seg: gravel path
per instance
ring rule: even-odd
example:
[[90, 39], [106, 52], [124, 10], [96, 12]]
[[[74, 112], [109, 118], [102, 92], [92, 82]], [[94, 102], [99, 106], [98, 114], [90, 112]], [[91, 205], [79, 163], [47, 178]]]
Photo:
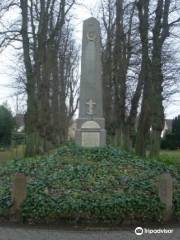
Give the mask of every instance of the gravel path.
[[174, 232], [171, 234], [144, 234], [140, 236], [138, 236], [134, 233], [134, 229], [127, 231], [129, 230], [121, 230], [111, 231], [103, 230], [99, 231], [95, 230], [88, 231], [72, 230], [57, 230], [29, 228], [6, 227], [2, 226], [4, 227], [0, 227], [0, 240], [135, 240], [139, 239], [148, 240], [180, 240], [180, 228], [173, 228]]

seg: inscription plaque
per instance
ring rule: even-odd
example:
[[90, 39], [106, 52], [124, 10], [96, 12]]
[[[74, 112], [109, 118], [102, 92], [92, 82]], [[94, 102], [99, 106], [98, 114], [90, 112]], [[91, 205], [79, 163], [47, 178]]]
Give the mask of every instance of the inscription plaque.
[[100, 144], [100, 133], [98, 132], [82, 132], [82, 146], [85, 147], [98, 147]]

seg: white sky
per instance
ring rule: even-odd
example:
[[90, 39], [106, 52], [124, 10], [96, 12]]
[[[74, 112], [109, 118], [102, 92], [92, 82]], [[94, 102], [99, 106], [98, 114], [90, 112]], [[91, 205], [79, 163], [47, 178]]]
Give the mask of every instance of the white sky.
[[[8, 86], [9, 85], [13, 82], [13, 78], [14, 66], [12, 70], [12, 66], [16, 64], [14, 56], [15, 55], [15, 51], [12, 47], [8, 47], [4, 52], [0, 54], [0, 104], [4, 103], [2, 102], [7, 102], [15, 113], [16, 109], [16, 97], [12, 95], [14, 95], [14, 89]], [[79, 44], [81, 44], [82, 36], [82, 24], [84, 20], [92, 16], [94, 12], [90, 10], [93, 9], [97, 7], [97, 5], [100, 1], [101, 0], [96, 0], [92, 1], [88, 0], [84, 0], [83, 3], [86, 7], [80, 6], [76, 6], [74, 10], [74, 14], [76, 18], [76, 21], [74, 22], [75, 32], [75, 37]], [[165, 110], [166, 118], [172, 118], [180, 114], [180, 94], [176, 94], [168, 105]]]

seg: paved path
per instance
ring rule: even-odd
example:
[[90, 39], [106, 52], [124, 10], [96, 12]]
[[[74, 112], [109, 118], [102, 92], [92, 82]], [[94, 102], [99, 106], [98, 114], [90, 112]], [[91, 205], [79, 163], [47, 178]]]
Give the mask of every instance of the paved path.
[[138, 236], [134, 233], [134, 229], [132, 230], [126, 230], [106, 231], [108, 230], [94, 231], [66, 230], [54, 230], [46, 229], [24, 228], [6, 227], [2, 226], [4, 227], [0, 227], [0, 240], [135, 240], [139, 239], [148, 240], [180, 240], [180, 228], [174, 228], [174, 233], [172, 234], [144, 234], [140, 236]]

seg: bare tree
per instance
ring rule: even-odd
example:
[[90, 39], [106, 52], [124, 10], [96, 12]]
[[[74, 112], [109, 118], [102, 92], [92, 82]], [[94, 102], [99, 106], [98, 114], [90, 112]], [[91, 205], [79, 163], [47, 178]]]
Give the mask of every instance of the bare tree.
[[34, 1], [18, 0], [16, 1], [4, 1], [2, 7], [7, 12], [15, 6], [17, 10], [17, 20], [12, 26], [11, 24], [1, 32], [1, 46], [5, 47], [14, 41], [21, 41], [23, 48], [23, 55], [25, 70], [25, 87], [27, 95], [27, 112], [25, 117], [26, 127], [26, 155], [32, 155], [45, 152], [52, 148], [65, 141], [67, 137], [68, 120], [72, 118], [77, 106], [78, 97], [74, 98], [78, 91], [77, 71], [71, 69], [78, 67], [74, 59], [78, 60], [76, 44], [72, 40], [72, 30], [70, 27], [70, 17], [69, 13], [72, 7], [75, 3], [75, 0], [56, 0]]
[[150, 130], [151, 118], [151, 108], [150, 104], [152, 95], [151, 96], [152, 92], [151, 90], [152, 86], [150, 72], [150, 68], [149, 47], [148, 35], [149, 29], [149, 0], [145, 1], [143, 0], [139, 0], [137, 4], [138, 9], [139, 23], [139, 29], [142, 47], [142, 55], [141, 72], [141, 76], [143, 80], [144, 84], [143, 93], [143, 97], [141, 111], [138, 128], [136, 142], [136, 154], [144, 156], [146, 148], [145, 148], [148, 137], [148, 135]]
[[114, 136], [114, 141], [116, 145], [120, 145], [124, 148], [128, 149], [131, 148], [135, 133], [135, 128], [137, 112], [142, 86], [142, 78], [138, 78], [140, 69], [139, 67], [140, 61], [139, 46], [139, 41], [137, 31], [137, 24], [135, 18], [136, 14], [135, 9], [135, 1], [116, 1], [113, 0], [109, 1], [103, 1], [102, 4], [103, 13], [102, 20], [102, 24], [104, 27], [106, 35], [106, 41], [104, 42], [103, 61], [104, 69], [103, 73], [104, 87], [104, 97], [105, 115], [108, 134]]
[[[145, 31], [147, 36], [151, 30], [152, 36], [152, 41], [149, 37], [147, 40], [146, 49], [147, 57], [149, 60], [149, 67], [147, 72], [149, 73], [144, 83], [144, 87], [143, 104], [147, 98], [147, 104], [145, 105], [142, 104], [142, 108], [140, 118], [136, 144], [136, 153], [140, 155], [145, 155], [146, 151], [147, 142], [144, 141], [149, 138], [147, 138], [150, 127], [152, 128], [151, 135], [150, 152], [150, 156], [153, 157], [158, 156], [160, 148], [160, 139], [162, 130], [164, 126], [164, 117], [163, 94], [163, 84], [165, 79], [163, 75], [163, 63], [162, 59], [163, 55], [163, 47], [165, 42], [170, 35], [170, 27], [176, 23], [180, 21], [179, 17], [169, 24], [169, 18], [170, 14], [173, 10], [173, 1], [167, 0], [158, 0], [154, 11], [152, 6], [150, 4], [151, 2], [139, 0], [138, 3], [139, 17], [140, 25], [140, 34], [143, 35]], [[146, 5], [147, 11], [146, 20], [147, 26], [142, 29], [141, 26], [143, 23], [143, 14], [146, 11], [142, 11]], [[142, 48], [145, 41], [143, 37], [141, 40]], [[145, 87], [147, 82], [148, 87], [147, 92]], [[153, 22], [151, 16], [154, 15]], [[143, 126], [144, 121], [147, 125]], [[152, 32], [151, 29], [151, 25], [152, 27]]]
[[[109, 134], [115, 136], [115, 143], [129, 150], [131, 148], [136, 137], [135, 149], [138, 155], [146, 155], [147, 146], [150, 144], [151, 157], [157, 155], [159, 151], [160, 135], [163, 125], [164, 118], [163, 99], [168, 97], [174, 93], [174, 88], [166, 87], [176, 79], [169, 73], [177, 71], [175, 64], [171, 64], [172, 60], [171, 46], [168, 47], [168, 51], [164, 47], [169, 37], [168, 29], [172, 29], [179, 22], [179, 17], [172, 17], [177, 10], [179, 2], [171, 1], [168, 7], [168, 1], [157, 1], [157, 3], [150, 0], [133, 0], [126, 1], [104, 0], [102, 3], [102, 16], [103, 36], [105, 35], [105, 39], [103, 38], [103, 66], [104, 94], [104, 106], [107, 129]], [[172, 18], [171, 24], [168, 20]], [[152, 130], [150, 135], [150, 129]]]

